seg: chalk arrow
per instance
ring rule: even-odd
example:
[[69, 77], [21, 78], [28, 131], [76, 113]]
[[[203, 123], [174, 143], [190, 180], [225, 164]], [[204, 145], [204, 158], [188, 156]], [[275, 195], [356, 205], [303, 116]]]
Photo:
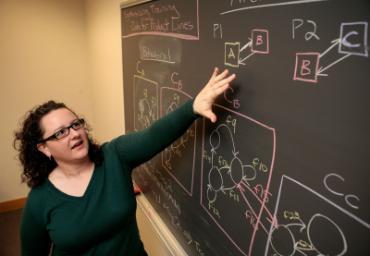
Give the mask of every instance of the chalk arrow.
[[235, 144], [234, 140], [233, 135], [230, 129], [227, 125], [223, 124], [219, 125], [216, 129], [218, 130], [222, 127], [225, 127], [227, 130], [230, 136], [233, 148], [232, 151], [234, 153], [236, 153]]
[[350, 54], [352, 53], [349, 53], [345, 55], [325, 67], [323, 67], [321, 66], [318, 71], [317, 75], [322, 76], [327, 76], [327, 74], [323, 74], [323, 72], [327, 70], [341, 61], [342, 61], [352, 55]]
[[240, 59], [238, 64], [243, 65], [245, 65], [244, 61], [246, 60], [255, 54], [255, 52], [252, 52], [252, 53], [248, 55], [248, 56], [241, 60]]
[[341, 42], [339, 38], [337, 39], [335, 39], [331, 41], [331, 46], [328, 48], [322, 53], [321, 53], [319, 57], [320, 57], [320, 58], [326, 54], [333, 48]]
[[246, 49], [252, 45], [252, 41], [251, 38], [247, 38], [249, 39], [249, 42], [242, 47], [239, 51], [240, 52], [241, 52]]

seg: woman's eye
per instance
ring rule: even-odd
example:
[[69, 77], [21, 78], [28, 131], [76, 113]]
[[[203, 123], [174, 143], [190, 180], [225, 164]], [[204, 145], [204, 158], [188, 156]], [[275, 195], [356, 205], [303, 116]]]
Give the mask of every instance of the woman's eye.
[[79, 128], [80, 127], [80, 123], [78, 122], [76, 122], [72, 124], [72, 128], [75, 129]]
[[67, 128], [64, 128], [60, 130], [55, 133], [55, 137], [58, 138], [59, 138], [66, 134], [67, 132]]
[[77, 121], [72, 124], [72, 128], [75, 129], [75, 130], [80, 128], [82, 124], [80, 121]]

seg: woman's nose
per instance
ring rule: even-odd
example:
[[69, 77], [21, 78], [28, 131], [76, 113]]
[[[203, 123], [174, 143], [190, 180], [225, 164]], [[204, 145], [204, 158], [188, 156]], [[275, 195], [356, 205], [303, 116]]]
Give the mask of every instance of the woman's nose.
[[80, 136], [80, 134], [79, 130], [70, 129], [70, 134], [68, 135], [72, 138], [74, 138]]

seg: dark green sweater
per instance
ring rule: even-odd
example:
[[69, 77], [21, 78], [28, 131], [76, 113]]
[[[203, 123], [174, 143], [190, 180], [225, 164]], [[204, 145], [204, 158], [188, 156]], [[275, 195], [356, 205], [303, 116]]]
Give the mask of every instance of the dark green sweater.
[[146, 255], [143, 245], [140, 239], [135, 216], [136, 205], [131, 178], [132, 169], [151, 158], [162, 150], [183, 134], [196, 118], [192, 107], [193, 101], [189, 101], [181, 107], [156, 122], [150, 127], [142, 131], [121, 136], [109, 142], [102, 145], [104, 160], [102, 165], [95, 167], [92, 177], [85, 193], [82, 197], [76, 197], [65, 194], [53, 186], [48, 179], [42, 184], [34, 188], [30, 191], [26, 205], [23, 212], [21, 227], [21, 239], [22, 255], [35, 255], [40, 256], [47, 255], [51, 244], [53, 244], [53, 255], [100, 255], [104, 256], [123, 255], [131, 256]]

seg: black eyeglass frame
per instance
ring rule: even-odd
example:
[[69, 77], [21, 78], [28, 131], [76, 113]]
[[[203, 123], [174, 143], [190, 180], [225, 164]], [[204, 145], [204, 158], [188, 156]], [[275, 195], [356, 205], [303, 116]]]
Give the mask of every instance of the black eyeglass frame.
[[[85, 120], [82, 118], [80, 118], [75, 120], [68, 126], [60, 129], [50, 136], [44, 139], [42, 139], [38, 142], [40, 143], [44, 143], [50, 140], [59, 140], [64, 138], [68, 136], [71, 128], [75, 130], [76, 131], [84, 127], [85, 127]], [[65, 135], [63, 134], [60, 138], [57, 134], [61, 132], [61, 131], [65, 130]]]

